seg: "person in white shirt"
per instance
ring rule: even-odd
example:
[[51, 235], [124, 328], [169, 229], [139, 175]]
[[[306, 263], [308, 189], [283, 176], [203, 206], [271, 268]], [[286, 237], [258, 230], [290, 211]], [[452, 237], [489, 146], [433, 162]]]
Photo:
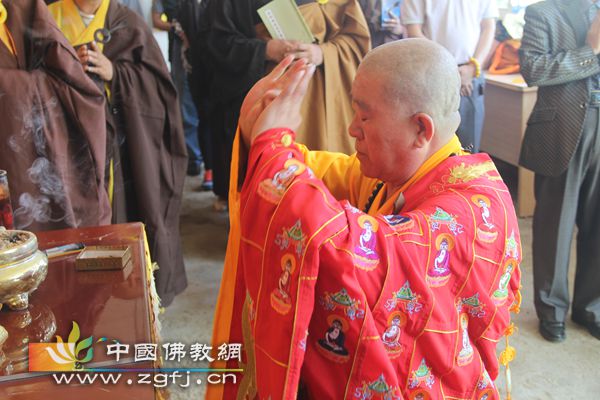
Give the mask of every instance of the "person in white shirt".
[[495, 20], [498, 16], [498, 10], [496, 0], [404, 0], [401, 10], [402, 24], [406, 26], [408, 37], [425, 37], [442, 45], [455, 57], [461, 77], [461, 101], [460, 105], [461, 123], [457, 132], [463, 146], [475, 153], [479, 151], [484, 114], [484, 80], [481, 69], [482, 64], [490, 50], [494, 39], [495, 27]]

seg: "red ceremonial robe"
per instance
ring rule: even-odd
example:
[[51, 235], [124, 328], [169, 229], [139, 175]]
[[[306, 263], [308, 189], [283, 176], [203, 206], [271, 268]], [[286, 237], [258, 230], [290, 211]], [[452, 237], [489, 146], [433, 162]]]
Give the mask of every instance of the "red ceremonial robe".
[[227, 367], [245, 369], [236, 385], [225, 385], [224, 398], [295, 399], [301, 386], [300, 398], [323, 399], [378, 399], [499, 398], [493, 380], [499, 375], [495, 343], [510, 330], [510, 311], [519, 304], [521, 254], [517, 221], [508, 191], [489, 157], [483, 154], [448, 157], [404, 192], [405, 204], [398, 215], [366, 215], [344, 200], [338, 202], [304, 162], [303, 152], [292, 142], [293, 134], [280, 128], [262, 134], [252, 146], [240, 206], [242, 232], [230, 343], [244, 343], [242, 363], [229, 360]]

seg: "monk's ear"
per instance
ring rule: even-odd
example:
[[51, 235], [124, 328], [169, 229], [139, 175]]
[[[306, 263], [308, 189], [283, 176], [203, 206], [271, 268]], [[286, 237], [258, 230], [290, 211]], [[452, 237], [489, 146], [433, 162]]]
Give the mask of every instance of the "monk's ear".
[[435, 131], [435, 127], [433, 119], [428, 114], [420, 112], [413, 115], [412, 120], [416, 127], [415, 143], [415, 147], [420, 148], [424, 147], [432, 141]]

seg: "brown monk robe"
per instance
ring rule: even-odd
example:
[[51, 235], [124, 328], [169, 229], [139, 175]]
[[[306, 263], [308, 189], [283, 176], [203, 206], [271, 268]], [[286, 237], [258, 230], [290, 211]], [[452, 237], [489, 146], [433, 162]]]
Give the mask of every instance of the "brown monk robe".
[[84, 72], [75, 53], [56, 26], [43, 1], [39, 0], [3, 0], [5, 22], [0, 24], [0, 158], [0, 169], [7, 170], [14, 212], [16, 228], [38, 231], [74, 227], [110, 224], [110, 208], [104, 182], [106, 140], [104, 102], [102, 94]]
[[350, 154], [354, 153], [354, 141], [347, 133], [353, 114], [350, 95], [351, 85], [359, 64], [370, 48], [370, 38], [367, 24], [361, 9], [356, 0], [330, 0], [321, 5], [317, 1], [297, 0], [301, 12], [316, 39], [319, 46], [323, 53], [323, 63], [315, 72], [302, 105], [302, 115], [306, 116], [297, 133], [297, 140], [315, 151], [319, 149]]
[[[354, 141], [347, 133], [353, 114], [350, 95], [351, 85], [360, 62], [370, 49], [370, 36], [367, 23], [357, 0], [329, 0], [321, 4], [315, 0], [296, 0], [297, 6], [311, 31], [320, 50], [323, 58], [310, 83], [302, 105], [302, 115], [306, 115], [297, 133], [297, 140], [312, 150], [325, 150], [350, 154], [354, 153]], [[256, 26], [257, 37], [267, 40], [272, 38], [262, 23]], [[310, 59], [311, 54], [302, 49], [290, 51], [300, 57], [309, 57], [308, 62], [315, 62]], [[271, 63], [271, 68], [276, 64]]]
[[[59, 27], [72, 45], [78, 48], [80, 58], [86, 69], [106, 90], [107, 104], [107, 125], [118, 144], [118, 152], [113, 152], [113, 171], [116, 179], [122, 171], [123, 180], [115, 179], [113, 205], [118, 206], [124, 198], [126, 211], [119, 207], [113, 207], [115, 222], [130, 221], [140, 221], [145, 224], [152, 259], [158, 263], [159, 269], [156, 276], [157, 290], [163, 305], [169, 305], [177, 294], [183, 291], [187, 285], [179, 232], [179, 217], [183, 185], [187, 163], [184, 137], [177, 95], [161, 52], [145, 22], [136, 14], [114, 0], [64, 0], [51, 4], [49, 8]], [[87, 28], [79, 13], [79, 7], [83, 13], [94, 15]], [[92, 41], [101, 39], [100, 35], [107, 39], [105, 44], [91, 45]], [[95, 36], [97, 29], [105, 29], [104, 34]]]

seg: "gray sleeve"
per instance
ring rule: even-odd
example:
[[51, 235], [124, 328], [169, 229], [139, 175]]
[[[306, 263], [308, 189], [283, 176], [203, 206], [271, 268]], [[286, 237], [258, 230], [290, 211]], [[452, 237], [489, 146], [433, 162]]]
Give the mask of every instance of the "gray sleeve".
[[558, 38], [552, 36], [551, 28], [552, 24], [544, 13], [536, 7], [531, 6], [526, 9], [524, 32], [519, 53], [521, 72], [529, 86], [545, 86], [558, 85], [580, 80], [600, 73], [600, 65], [589, 44], [575, 49], [560, 49], [550, 53], [552, 42]]

